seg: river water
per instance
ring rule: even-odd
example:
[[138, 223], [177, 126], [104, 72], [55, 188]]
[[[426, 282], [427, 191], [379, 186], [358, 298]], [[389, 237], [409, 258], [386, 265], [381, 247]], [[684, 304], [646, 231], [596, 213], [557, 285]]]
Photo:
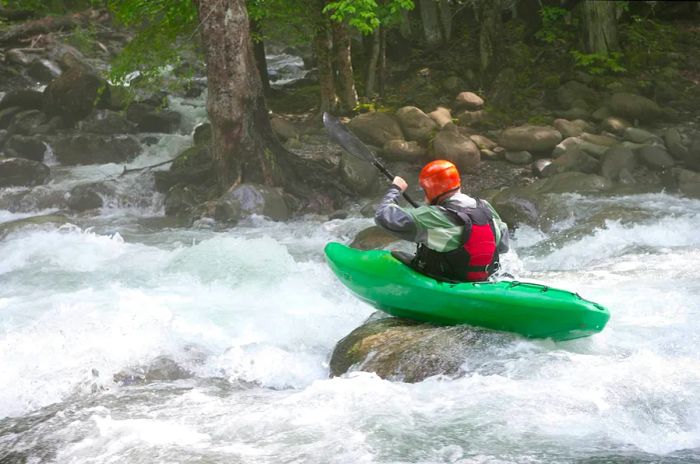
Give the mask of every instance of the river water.
[[[329, 240], [347, 242], [372, 222], [353, 210], [349, 219], [331, 221], [311, 216], [281, 224], [254, 217], [231, 229], [169, 228], [162, 220], [162, 197], [154, 193], [149, 172], [117, 178], [123, 166], [54, 167], [52, 183], [23, 196], [20, 188], [0, 194], [0, 222], [56, 211], [51, 201], [78, 183], [116, 177], [117, 189], [97, 216], [72, 216], [68, 224], [20, 229], [0, 239], [0, 463], [507, 463], [700, 462], [700, 202], [663, 194], [596, 198], [573, 195], [552, 197], [560, 214], [546, 229], [520, 228], [514, 236], [514, 251], [503, 260], [514, 275], [569, 289], [607, 306], [613, 315], [605, 331], [590, 338], [560, 343], [511, 337], [465, 354], [465, 366], [480, 358], [481, 366], [458, 378], [435, 377], [416, 384], [386, 381], [371, 373], [354, 372], [340, 378], [328, 379], [328, 361], [335, 344], [375, 311], [352, 296], [335, 279], [323, 261], [323, 247]], [[190, 142], [190, 136], [174, 134], [147, 148], [130, 166], [144, 166], [167, 159]], [[184, 135], [203, 117], [203, 107], [181, 102]], [[144, 383], [138, 379], [154, 364], [171, 366]]]

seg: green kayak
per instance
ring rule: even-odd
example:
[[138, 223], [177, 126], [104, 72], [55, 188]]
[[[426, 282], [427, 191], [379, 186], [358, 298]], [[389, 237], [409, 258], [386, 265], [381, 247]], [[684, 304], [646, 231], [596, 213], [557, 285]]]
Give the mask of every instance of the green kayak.
[[467, 324], [497, 330], [513, 332], [532, 338], [551, 338], [555, 340], [568, 340], [587, 336], [600, 332], [605, 326], [610, 316], [608, 310], [601, 305], [581, 298], [578, 294], [537, 284], [514, 281], [456, 283], [441, 282], [418, 273], [395, 258], [386, 250], [361, 251], [336, 243], [328, 243], [325, 250], [330, 267], [343, 284], [362, 300], [379, 309], [394, 316], [440, 324]]

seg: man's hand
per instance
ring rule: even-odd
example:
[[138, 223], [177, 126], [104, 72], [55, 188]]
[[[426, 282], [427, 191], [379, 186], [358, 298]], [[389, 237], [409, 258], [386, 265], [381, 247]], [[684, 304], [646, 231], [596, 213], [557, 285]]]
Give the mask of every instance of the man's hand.
[[397, 186], [400, 188], [401, 192], [405, 192], [408, 187], [408, 185], [404, 179], [398, 176], [396, 176], [393, 180], [392, 184]]

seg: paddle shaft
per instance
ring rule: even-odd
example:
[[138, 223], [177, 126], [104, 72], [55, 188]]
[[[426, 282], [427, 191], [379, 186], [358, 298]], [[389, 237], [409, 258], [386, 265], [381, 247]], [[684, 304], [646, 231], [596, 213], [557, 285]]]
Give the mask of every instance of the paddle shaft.
[[[373, 166], [374, 166], [383, 174], [390, 180], [393, 182], [395, 176], [389, 171], [375, 158], [371, 162]], [[419, 205], [405, 192], [401, 193], [408, 203], [417, 208]]]

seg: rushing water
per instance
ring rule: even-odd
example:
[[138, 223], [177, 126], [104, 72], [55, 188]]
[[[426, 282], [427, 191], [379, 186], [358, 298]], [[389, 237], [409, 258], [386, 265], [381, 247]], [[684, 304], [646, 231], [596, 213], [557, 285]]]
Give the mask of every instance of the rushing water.
[[[0, 239], [0, 463], [380, 463], [413, 462], [505, 463], [700, 462], [700, 202], [662, 194], [601, 198], [564, 195], [555, 198], [562, 217], [543, 231], [524, 227], [515, 234], [514, 250], [503, 260], [513, 274], [570, 289], [609, 307], [613, 317], [601, 335], [563, 343], [512, 338], [498, 346], [464, 356], [490, 357], [491, 369], [479, 369], [457, 379], [435, 377], [413, 385], [383, 380], [371, 373], [355, 372], [340, 378], [328, 379], [328, 359], [336, 343], [374, 312], [349, 294], [334, 278], [323, 261], [323, 244], [332, 240], [347, 242], [372, 221], [357, 214], [343, 220], [308, 217], [282, 224], [255, 217], [229, 230], [165, 228], [151, 217], [162, 215], [162, 197], [153, 194], [149, 173], [117, 177], [123, 166], [54, 167], [52, 183], [27, 194], [18, 189], [0, 194], [0, 223], [57, 209], [54, 200], [78, 183], [115, 177], [116, 189], [98, 217], [72, 216], [69, 224], [20, 229]], [[130, 166], [145, 166], [169, 158], [190, 139], [172, 134], [149, 148]], [[172, 369], [151, 382], [138, 382], [138, 375], [166, 358]], [[193, 108], [183, 132], [187, 134], [201, 109]], [[19, 197], [11, 212], [7, 203]]]

